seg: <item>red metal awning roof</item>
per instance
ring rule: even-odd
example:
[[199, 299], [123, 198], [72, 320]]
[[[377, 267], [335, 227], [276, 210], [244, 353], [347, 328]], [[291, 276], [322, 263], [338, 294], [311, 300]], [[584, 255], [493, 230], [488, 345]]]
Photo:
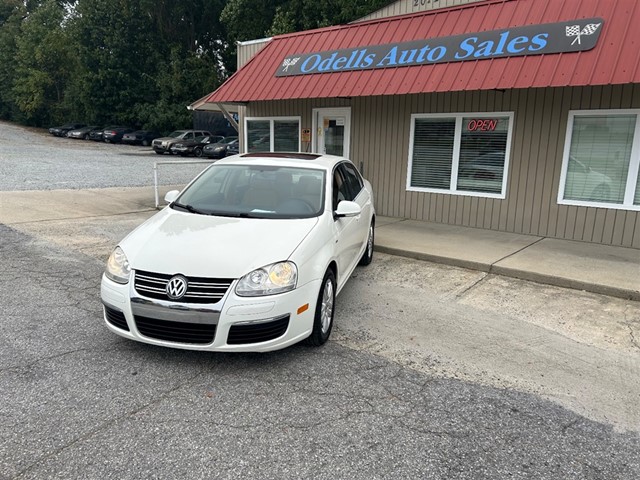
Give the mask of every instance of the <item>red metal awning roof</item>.
[[[277, 36], [249, 62], [207, 98], [206, 102], [223, 103], [241, 103], [267, 100], [392, 95], [437, 92], [640, 83], [640, 2], [635, 0], [488, 0], [459, 7], [424, 12], [341, 26]], [[274, 75], [286, 56], [345, 48], [354, 48], [532, 25], [602, 17], [605, 24], [595, 49], [581, 52], [499, 58], [451, 63], [278, 77]]]

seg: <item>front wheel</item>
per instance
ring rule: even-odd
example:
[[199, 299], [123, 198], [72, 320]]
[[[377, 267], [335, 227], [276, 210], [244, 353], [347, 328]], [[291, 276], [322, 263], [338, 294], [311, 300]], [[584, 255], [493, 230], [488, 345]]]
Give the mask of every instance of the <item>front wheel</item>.
[[369, 265], [372, 261], [373, 257], [374, 245], [374, 239], [375, 235], [374, 230], [374, 222], [372, 221], [370, 225], [368, 234], [367, 243], [364, 253], [359, 262], [360, 265], [364, 266]]
[[198, 147], [197, 146], [194, 150], [194, 155], [199, 158], [203, 156], [202, 148]]
[[335, 301], [336, 283], [335, 276], [332, 270], [328, 269], [323, 279], [321, 288], [318, 297], [314, 318], [313, 329], [311, 334], [306, 341], [309, 345], [316, 346], [321, 346], [327, 341], [331, 333], [333, 325]]
[[149, 146], [150, 143], [149, 140], [143, 139], [142, 142], [142, 146]]

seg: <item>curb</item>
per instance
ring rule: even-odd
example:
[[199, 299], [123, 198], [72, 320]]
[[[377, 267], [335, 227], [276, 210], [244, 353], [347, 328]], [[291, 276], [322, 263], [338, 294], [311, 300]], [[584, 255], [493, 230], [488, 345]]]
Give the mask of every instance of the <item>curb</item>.
[[640, 301], [640, 291], [587, 282], [545, 274], [527, 271], [479, 262], [461, 259], [399, 249], [391, 247], [375, 245], [375, 251], [388, 254], [424, 261], [474, 270], [544, 284], [610, 296], [628, 300]]

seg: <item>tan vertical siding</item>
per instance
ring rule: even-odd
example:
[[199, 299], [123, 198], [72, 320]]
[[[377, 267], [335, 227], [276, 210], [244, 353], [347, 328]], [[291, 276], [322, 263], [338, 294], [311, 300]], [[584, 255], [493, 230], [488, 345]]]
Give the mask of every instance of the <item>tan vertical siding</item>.
[[247, 63], [257, 53], [266, 46], [270, 39], [271, 38], [264, 38], [266, 39], [255, 40], [247, 42], [239, 42], [237, 45], [237, 69], [239, 69]]
[[353, 23], [370, 20], [417, 12], [451, 7], [465, 4], [478, 2], [483, 0], [399, 0], [376, 11], [357, 20]]
[[[558, 205], [557, 200], [569, 110], [582, 109], [640, 108], [640, 85], [562, 88], [475, 92], [462, 92], [346, 99], [312, 99], [283, 102], [259, 102], [248, 107], [249, 116], [302, 115], [302, 128], [311, 128], [312, 108], [351, 106], [351, 158], [357, 166], [363, 165], [363, 172], [375, 188], [377, 214], [512, 232], [640, 248], [640, 212], [599, 208]], [[514, 119], [506, 200], [406, 191], [411, 113], [443, 113], [447, 112], [514, 112]]]

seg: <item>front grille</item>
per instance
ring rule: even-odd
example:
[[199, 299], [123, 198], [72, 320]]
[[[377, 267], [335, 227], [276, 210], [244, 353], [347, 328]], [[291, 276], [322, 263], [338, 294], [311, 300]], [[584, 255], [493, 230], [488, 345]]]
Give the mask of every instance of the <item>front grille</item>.
[[[220, 279], [197, 277], [186, 277], [188, 284], [187, 290], [184, 296], [177, 301], [181, 302], [203, 304], [215, 304], [224, 296], [233, 281], [232, 279]], [[140, 271], [136, 271], [134, 285], [137, 292], [141, 295], [150, 298], [171, 301], [166, 292], [166, 288], [168, 281], [174, 276], [172, 275]]]
[[209, 324], [189, 323], [160, 320], [142, 316], [135, 316], [134, 319], [138, 330], [143, 336], [155, 339], [174, 342], [194, 344], [208, 344], [213, 342], [215, 336], [216, 328], [216, 324]]
[[123, 312], [116, 310], [106, 306], [104, 306], [105, 316], [108, 322], [112, 325], [123, 330], [130, 331], [125, 317]]
[[286, 331], [288, 327], [290, 317], [288, 315], [278, 318], [272, 321], [261, 323], [253, 323], [234, 325], [230, 328], [227, 343], [232, 345], [256, 343], [269, 341], [282, 336]]

